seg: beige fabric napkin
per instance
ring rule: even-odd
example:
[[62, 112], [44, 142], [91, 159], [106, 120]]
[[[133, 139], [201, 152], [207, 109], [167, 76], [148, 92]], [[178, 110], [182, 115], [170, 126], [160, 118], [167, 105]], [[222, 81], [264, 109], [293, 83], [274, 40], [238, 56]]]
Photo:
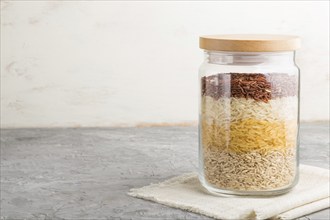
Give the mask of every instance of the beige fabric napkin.
[[320, 210], [330, 207], [329, 190], [329, 170], [305, 165], [300, 165], [300, 179], [298, 185], [290, 192], [280, 196], [264, 198], [238, 197], [222, 197], [216, 196], [206, 193], [200, 184], [196, 173], [185, 174], [165, 181], [157, 184], [153, 184], [140, 188], [130, 190], [129, 195], [135, 197], [153, 201], [166, 205], [177, 208], [201, 214], [218, 219], [266, 219], [270, 218], [279, 219], [292, 219]]

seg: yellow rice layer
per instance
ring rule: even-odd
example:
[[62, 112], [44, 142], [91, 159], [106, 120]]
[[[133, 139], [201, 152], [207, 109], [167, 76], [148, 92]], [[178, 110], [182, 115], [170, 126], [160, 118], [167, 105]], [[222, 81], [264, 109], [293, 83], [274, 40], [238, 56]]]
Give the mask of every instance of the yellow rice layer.
[[201, 127], [201, 135], [203, 147], [212, 150], [220, 151], [224, 150], [239, 153], [247, 153], [252, 151], [256, 151], [260, 153], [265, 153], [271, 150], [278, 150], [296, 146], [297, 132], [297, 123], [295, 120], [285, 121], [269, 121], [253, 119], [246, 119], [235, 122], [229, 122], [220, 126], [216, 123], [209, 124], [206, 120], [202, 120]]

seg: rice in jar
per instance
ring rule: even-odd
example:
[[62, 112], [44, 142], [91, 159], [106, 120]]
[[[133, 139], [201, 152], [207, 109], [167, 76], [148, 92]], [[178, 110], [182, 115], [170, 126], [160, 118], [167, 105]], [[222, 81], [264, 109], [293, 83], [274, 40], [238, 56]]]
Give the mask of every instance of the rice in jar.
[[295, 36], [273, 35], [215, 35], [200, 37], [200, 46], [205, 52], [205, 59], [200, 69], [200, 105], [199, 128], [199, 178], [202, 184], [208, 191], [219, 194], [246, 195], [274, 195], [288, 192], [298, 181], [298, 152], [299, 104], [299, 69], [294, 62], [295, 51], [300, 45], [300, 39]]

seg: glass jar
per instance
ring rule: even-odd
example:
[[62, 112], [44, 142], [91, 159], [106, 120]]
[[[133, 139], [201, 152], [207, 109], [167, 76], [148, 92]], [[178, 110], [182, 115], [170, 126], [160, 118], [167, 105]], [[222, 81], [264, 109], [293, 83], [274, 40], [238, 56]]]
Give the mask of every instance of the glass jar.
[[290, 190], [298, 182], [298, 159], [299, 99], [299, 69], [295, 63], [295, 51], [300, 45], [300, 39], [295, 36], [269, 35], [216, 35], [200, 37], [200, 46], [205, 52], [205, 59], [199, 71], [200, 83], [199, 145], [199, 178], [202, 185], [210, 192], [218, 194], [243, 195], [252, 195], [261, 196], [281, 194]]

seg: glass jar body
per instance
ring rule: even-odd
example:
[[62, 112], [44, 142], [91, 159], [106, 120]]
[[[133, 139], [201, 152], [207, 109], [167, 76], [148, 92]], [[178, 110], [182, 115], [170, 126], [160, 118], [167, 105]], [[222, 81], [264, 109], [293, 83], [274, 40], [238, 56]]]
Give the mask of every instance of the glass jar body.
[[203, 186], [212, 193], [238, 195], [254, 195], [263, 196], [280, 194], [289, 191], [298, 181], [298, 159], [299, 103], [299, 70], [294, 61], [294, 52], [233, 52], [205, 51], [205, 59], [200, 69], [199, 77], [200, 83], [199, 148], [199, 179]]

